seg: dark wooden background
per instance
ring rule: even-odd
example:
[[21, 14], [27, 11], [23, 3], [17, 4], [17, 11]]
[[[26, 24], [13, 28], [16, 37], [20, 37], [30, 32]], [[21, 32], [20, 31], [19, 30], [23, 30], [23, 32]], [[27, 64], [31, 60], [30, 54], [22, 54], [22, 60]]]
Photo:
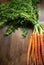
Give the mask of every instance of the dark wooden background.
[[9, 0], [0, 0], [0, 4], [2, 2], [7, 2]]
[[26, 65], [26, 59], [27, 49], [29, 40], [29, 36], [30, 37], [32, 32], [31, 29], [29, 30], [27, 35], [26, 38], [23, 38], [22, 35], [22, 30], [21, 32], [20, 28], [14, 32], [9, 36], [5, 37], [7, 36], [4, 36], [4, 35], [6, 28], [7, 27], [3, 28], [4, 29], [0, 30], [0, 65]]

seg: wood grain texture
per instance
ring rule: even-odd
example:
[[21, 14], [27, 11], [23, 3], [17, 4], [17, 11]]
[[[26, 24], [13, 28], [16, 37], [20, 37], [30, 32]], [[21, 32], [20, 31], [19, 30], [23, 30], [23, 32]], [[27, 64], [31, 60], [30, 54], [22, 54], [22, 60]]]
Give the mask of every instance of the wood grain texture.
[[7, 36], [4, 36], [4, 35], [6, 28], [2, 28], [4, 29], [0, 30], [0, 65], [26, 65], [26, 57], [28, 44], [29, 40], [29, 36], [31, 36], [32, 30], [30, 29], [26, 37], [27, 38], [23, 38], [22, 35], [22, 31], [19, 29], [14, 32], [9, 36], [5, 37]]

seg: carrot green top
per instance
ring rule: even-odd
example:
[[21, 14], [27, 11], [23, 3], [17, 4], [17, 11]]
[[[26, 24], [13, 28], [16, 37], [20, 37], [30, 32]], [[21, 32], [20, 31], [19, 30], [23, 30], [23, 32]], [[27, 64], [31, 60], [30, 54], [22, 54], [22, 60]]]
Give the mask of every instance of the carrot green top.
[[31, 21], [32, 24], [36, 22], [34, 21], [37, 21], [38, 16], [37, 7], [37, 0], [10, 0], [9, 2], [5, 3], [0, 3], [0, 29], [5, 26], [6, 26], [7, 24], [8, 28], [6, 32], [6, 35], [8, 35], [13, 32], [13, 31], [19, 27], [25, 27], [23, 28], [27, 27], [27, 23], [28, 25]]

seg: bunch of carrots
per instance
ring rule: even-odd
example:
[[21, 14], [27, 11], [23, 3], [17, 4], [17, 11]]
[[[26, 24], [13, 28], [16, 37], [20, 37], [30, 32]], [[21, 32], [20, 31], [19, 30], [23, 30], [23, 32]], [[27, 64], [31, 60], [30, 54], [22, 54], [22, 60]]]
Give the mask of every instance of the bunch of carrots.
[[44, 30], [42, 26], [38, 23], [35, 25], [34, 26], [34, 30], [31, 36], [28, 47], [27, 58], [27, 65], [44, 65]]

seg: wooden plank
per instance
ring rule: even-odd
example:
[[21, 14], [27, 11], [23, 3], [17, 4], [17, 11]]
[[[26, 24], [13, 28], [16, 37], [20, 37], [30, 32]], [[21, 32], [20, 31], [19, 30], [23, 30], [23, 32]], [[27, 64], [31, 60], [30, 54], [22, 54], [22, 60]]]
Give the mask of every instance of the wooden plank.
[[21, 30], [20, 29], [16, 31], [14, 32], [16, 33], [12, 33], [12, 36], [10, 49], [10, 57], [11, 61], [7, 64], [10, 65], [26, 65], [26, 56], [28, 44], [29, 40], [29, 36], [31, 36], [32, 31], [30, 29], [25, 39], [23, 39]]
[[12, 33], [13, 34], [7, 37], [5, 36], [4, 35], [6, 28], [2, 28], [4, 29], [0, 30], [0, 65], [22, 65], [20, 64], [26, 65], [26, 54], [28, 45], [29, 37], [30, 35], [31, 37], [32, 30], [29, 30], [29, 31], [25, 39], [23, 39], [22, 35], [22, 31], [19, 29]]
[[7, 65], [9, 57], [9, 52], [10, 44], [10, 40], [11, 38], [10, 37], [12, 36], [6, 37], [4, 35], [6, 28], [2, 28], [4, 29], [0, 30], [0, 65]]
[[38, 5], [38, 11], [39, 17], [39, 21], [43, 23], [40, 24], [44, 23], [44, 0], [42, 0]]

